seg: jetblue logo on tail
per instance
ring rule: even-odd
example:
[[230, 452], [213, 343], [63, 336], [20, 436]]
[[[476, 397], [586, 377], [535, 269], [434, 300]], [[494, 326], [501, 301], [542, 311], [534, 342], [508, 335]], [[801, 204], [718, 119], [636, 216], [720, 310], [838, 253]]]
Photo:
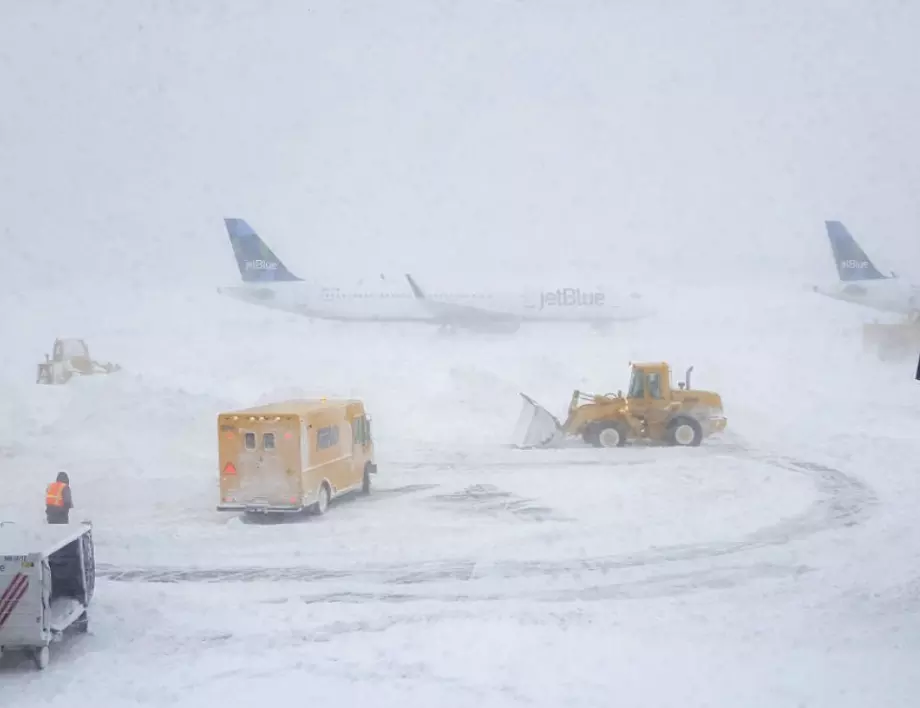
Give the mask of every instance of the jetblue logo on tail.
[[259, 259], [255, 260], [245, 261], [245, 271], [276, 271], [278, 267], [278, 262], [271, 262], [264, 260]]
[[281, 261], [260, 238], [248, 223], [242, 219], [234, 218], [225, 218], [225, 223], [227, 231], [243, 282], [288, 282], [301, 280], [287, 269]]
[[825, 221], [826, 228], [840, 280], [847, 282], [869, 280], [877, 280], [886, 278], [877, 269], [844, 225], [838, 221]]

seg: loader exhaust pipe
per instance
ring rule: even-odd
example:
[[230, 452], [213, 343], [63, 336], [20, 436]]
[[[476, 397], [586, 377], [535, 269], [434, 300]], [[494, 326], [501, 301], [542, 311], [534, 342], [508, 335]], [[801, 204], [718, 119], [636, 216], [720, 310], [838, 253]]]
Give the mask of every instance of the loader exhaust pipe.
[[685, 379], [686, 385], [686, 389], [689, 390], [691, 389], [691, 374], [694, 367], [691, 365], [687, 370]]

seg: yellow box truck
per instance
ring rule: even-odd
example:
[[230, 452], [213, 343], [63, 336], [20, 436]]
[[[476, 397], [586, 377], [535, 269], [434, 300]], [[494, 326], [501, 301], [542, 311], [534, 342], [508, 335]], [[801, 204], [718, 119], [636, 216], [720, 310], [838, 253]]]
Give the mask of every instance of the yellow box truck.
[[325, 513], [331, 500], [346, 493], [360, 490], [365, 494], [370, 492], [371, 476], [377, 473], [370, 421], [362, 401], [353, 399], [336, 400], [323, 398], [284, 401], [257, 407], [218, 414], [220, 500], [217, 509], [221, 511], [243, 511], [249, 513], [296, 513], [307, 510], [317, 514]]

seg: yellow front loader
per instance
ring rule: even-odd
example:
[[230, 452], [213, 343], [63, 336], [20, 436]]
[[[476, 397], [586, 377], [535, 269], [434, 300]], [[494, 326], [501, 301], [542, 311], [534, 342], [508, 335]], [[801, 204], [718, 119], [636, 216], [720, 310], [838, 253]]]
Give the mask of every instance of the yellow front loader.
[[625, 396], [620, 390], [615, 394], [589, 394], [576, 390], [572, 394], [566, 419], [563, 423], [523, 392], [524, 405], [514, 433], [514, 446], [523, 448], [564, 446], [570, 438], [581, 438], [585, 443], [598, 447], [620, 447], [633, 440], [680, 446], [698, 446], [702, 440], [725, 429], [728, 420], [724, 416], [721, 396], [715, 392], [692, 389], [690, 385], [691, 366], [677, 390], [671, 387], [670, 366], [663, 362], [633, 363], [629, 388]]

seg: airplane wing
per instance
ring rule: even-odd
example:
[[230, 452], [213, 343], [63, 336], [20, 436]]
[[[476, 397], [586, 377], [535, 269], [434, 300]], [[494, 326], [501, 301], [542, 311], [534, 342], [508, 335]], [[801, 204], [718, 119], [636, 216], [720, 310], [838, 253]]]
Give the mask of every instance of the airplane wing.
[[405, 275], [416, 300], [429, 312], [436, 323], [446, 326], [468, 329], [474, 331], [497, 333], [508, 333], [517, 331], [520, 326], [522, 319], [510, 313], [485, 309], [463, 304], [442, 302], [429, 299], [410, 274]]

